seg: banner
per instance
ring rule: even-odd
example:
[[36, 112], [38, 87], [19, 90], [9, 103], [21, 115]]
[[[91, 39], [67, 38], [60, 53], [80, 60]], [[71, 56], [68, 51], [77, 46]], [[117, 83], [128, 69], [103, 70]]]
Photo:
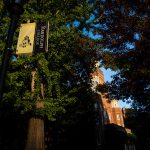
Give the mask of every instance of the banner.
[[27, 54], [31, 55], [33, 53], [34, 39], [35, 31], [36, 23], [28, 23], [24, 24], [21, 24], [19, 35], [18, 41], [17, 45], [16, 54], [20, 55], [23, 54]]
[[47, 22], [43, 22], [39, 21], [36, 26], [36, 30], [35, 41], [35, 45], [34, 49], [35, 53], [43, 52], [47, 52], [48, 50], [48, 41], [49, 27], [49, 23]]

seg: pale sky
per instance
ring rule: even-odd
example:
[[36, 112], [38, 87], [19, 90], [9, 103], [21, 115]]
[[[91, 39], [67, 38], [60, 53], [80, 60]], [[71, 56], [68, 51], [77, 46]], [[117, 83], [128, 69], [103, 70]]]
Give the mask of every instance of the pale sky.
[[[110, 77], [116, 73], [114, 72], [109, 69], [105, 70], [107, 69], [101, 68], [101, 70], [102, 70], [104, 74], [104, 79], [106, 83], [106, 81], [110, 82], [112, 79], [112, 77]], [[124, 102], [120, 100], [119, 103], [119, 105], [121, 108], [126, 107], [126, 108], [130, 107], [130, 105], [125, 103], [126, 102]]]

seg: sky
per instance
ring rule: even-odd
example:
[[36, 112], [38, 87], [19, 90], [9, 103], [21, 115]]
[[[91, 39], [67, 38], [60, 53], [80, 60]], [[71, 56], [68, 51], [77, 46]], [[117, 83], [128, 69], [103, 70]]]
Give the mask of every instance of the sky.
[[[102, 70], [104, 74], [104, 79], [106, 83], [106, 81], [110, 82], [112, 80], [112, 76], [116, 73], [114, 72], [110, 69], [101, 68], [101, 70]], [[131, 106], [128, 104], [127, 104], [124, 102], [120, 100], [119, 102], [119, 106], [122, 108], [125, 108], [123, 107], [128, 108]]]
[[[106, 81], [110, 82], [112, 79], [112, 77], [110, 77], [116, 73], [114, 72], [110, 69], [101, 68], [101, 70], [102, 70], [104, 74], [104, 79], [106, 83]], [[90, 32], [84, 31], [84, 34], [94, 39], [98, 39], [102, 36], [98, 35], [93, 35], [92, 32], [88, 31]], [[119, 105], [121, 108], [125, 108], [123, 107], [127, 108], [131, 107], [130, 104], [128, 104], [120, 100], [119, 101]], [[131, 44], [127, 46], [130, 46], [130, 48], [133, 48]]]

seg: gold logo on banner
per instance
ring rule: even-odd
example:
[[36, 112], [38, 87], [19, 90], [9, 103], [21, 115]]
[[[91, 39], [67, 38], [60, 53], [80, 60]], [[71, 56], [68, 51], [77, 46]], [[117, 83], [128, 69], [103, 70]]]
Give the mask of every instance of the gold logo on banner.
[[23, 54], [27, 54], [31, 55], [33, 53], [34, 39], [35, 31], [36, 23], [27, 23], [25, 24], [21, 24], [19, 35], [17, 46], [16, 54], [20, 55]]

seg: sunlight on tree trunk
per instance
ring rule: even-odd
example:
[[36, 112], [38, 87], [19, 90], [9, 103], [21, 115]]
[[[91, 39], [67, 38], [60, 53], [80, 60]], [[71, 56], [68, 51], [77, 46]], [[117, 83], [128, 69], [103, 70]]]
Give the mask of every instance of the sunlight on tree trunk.
[[44, 150], [44, 120], [41, 118], [30, 118], [29, 121], [28, 129], [27, 142], [26, 149], [24, 150]]
[[[29, 119], [28, 130], [27, 141], [26, 150], [42, 150], [46, 149], [44, 147], [44, 119], [42, 117], [36, 116], [38, 117], [32, 117]], [[32, 78], [31, 87], [33, 93], [36, 87], [35, 83], [36, 77], [36, 71], [33, 71], [32, 74]], [[44, 108], [44, 102], [42, 100], [38, 100], [36, 103], [36, 107], [37, 109], [41, 109]], [[44, 95], [43, 92], [43, 84], [41, 84], [41, 92], [42, 96]]]

